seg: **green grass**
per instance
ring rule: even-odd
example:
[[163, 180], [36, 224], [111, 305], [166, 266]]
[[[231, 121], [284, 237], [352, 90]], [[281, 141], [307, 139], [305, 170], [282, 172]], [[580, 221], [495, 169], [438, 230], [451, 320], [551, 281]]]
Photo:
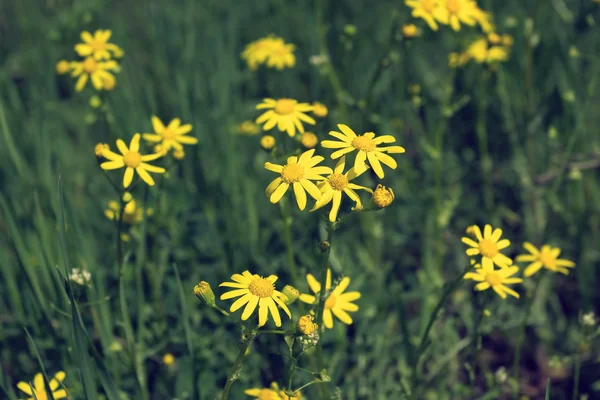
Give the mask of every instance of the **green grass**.
[[[515, 37], [509, 61], [492, 70], [474, 63], [454, 71], [447, 66], [448, 53], [463, 49], [476, 35], [477, 29], [431, 31], [419, 20], [422, 36], [408, 43], [399, 39], [398, 28], [412, 19], [403, 1], [321, 1], [324, 27], [319, 28], [316, 2], [252, 1], [48, 1], [23, 0], [2, 3], [0, 25], [0, 386], [0, 398], [18, 399], [16, 382], [31, 380], [43, 368], [50, 379], [59, 369], [68, 372], [64, 383], [74, 399], [216, 398], [236, 357], [240, 328], [194, 298], [192, 288], [201, 280], [209, 281], [219, 297], [218, 284], [247, 269], [263, 275], [278, 274], [278, 289], [289, 283], [308, 293], [306, 280], [293, 281], [279, 206], [270, 204], [263, 191], [274, 175], [262, 167], [270, 158], [258, 145], [259, 138], [234, 135], [235, 124], [259, 116], [254, 107], [264, 97], [288, 97], [325, 103], [331, 112], [313, 128], [321, 140], [340, 122], [360, 131], [394, 135], [407, 153], [395, 156], [399, 168], [386, 171], [383, 184], [393, 188], [397, 198], [390, 208], [349, 218], [336, 232], [329, 263], [336, 275], [351, 276], [350, 289], [363, 293], [351, 327], [338, 322], [322, 338], [331, 394], [337, 386], [343, 399], [403, 399], [401, 381], [412, 390], [414, 350], [444, 289], [469, 264], [460, 239], [469, 224], [501, 226], [512, 244], [506, 254], [518, 255], [523, 241], [562, 247], [562, 255], [578, 264], [569, 276], [551, 275], [540, 284], [528, 322], [518, 378], [524, 395], [570, 400], [582, 332], [577, 315], [597, 309], [600, 230], [599, 140], [600, 6], [590, 0], [480, 1], [481, 7], [494, 13], [498, 31]], [[444, 306], [419, 365], [420, 399], [510, 398], [515, 341], [535, 279], [518, 286], [521, 300], [472, 292], [472, 282], [464, 282]], [[150, 115], [192, 123], [199, 144], [152, 189], [138, 184], [133, 194], [155, 213], [130, 230], [132, 240], [125, 244], [121, 299], [115, 224], [103, 215], [109, 200], [119, 200], [94, 159], [93, 145], [151, 131]], [[116, 89], [103, 95], [104, 107], [95, 110], [87, 104], [94, 90], [75, 93], [72, 78], [54, 74], [57, 60], [73, 58], [80, 30], [113, 29], [112, 40], [126, 51]], [[243, 389], [287, 383], [287, 348], [281, 337], [262, 335], [255, 342], [229, 398], [243, 398]], [[325, 235], [319, 213], [299, 212], [287, 194], [286, 204], [293, 214], [292, 243], [299, 272], [318, 274], [318, 243]], [[249, 71], [239, 57], [244, 45], [272, 32], [297, 45], [294, 69]], [[598, 397], [593, 384], [598, 375], [598, 342], [588, 341], [582, 350], [579, 392]], [[319, 30], [324, 28], [327, 48], [344, 95], [337, 95], [329, 75], [308, 63], [310, 56], [321, 53]], [[72, 267], [89, 269], [93, 285], [85, 290], [64, 279]], [[415, 107], [407, 86], [420, 83], [422, 107]], [[161, 357], [169, 351], [178, 359], [173, 369], [163, 365]], [[501, 366], [507, 369], [509, 381], [500, 384], [494, 375]], [[373, 187], [378, 183], [374, 174], [365, 174], [360, 183]], [[320, 384], [307, 389], [307, 398], [318, 398]], [[301, 367], [312, 369], [310, 353], [300, 360]], [[346, 24], [357, 26], [354, 37], [343, 32]], [[311, 379], [298, 373], [296, 387]], [[483, 307], [492, 314], [477, 321]], [[298, 317], [302, 306], [294, 304], [291, 311]], [[118, 182], [122, 172], [108, 173]]]

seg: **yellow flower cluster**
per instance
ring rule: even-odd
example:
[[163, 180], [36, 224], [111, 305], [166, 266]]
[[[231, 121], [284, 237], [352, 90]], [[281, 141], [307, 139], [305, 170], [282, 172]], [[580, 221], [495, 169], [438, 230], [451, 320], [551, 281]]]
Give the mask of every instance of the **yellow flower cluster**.
[[459, 31], [462, 24], [470, 26], [479, 25], [485, 33], [493, 30], [493, 25], [491, 21], [491, 15], [480, 9], [475, 0], [406, 0], [405, 4], [412, 9], [412, 17], [423, 19], [432, 30], [436, 31], [440, 28], [438, 24], [448, 25], [455, 31]]
[[478, 39], [471, 43], [463, 53], [451, 53], [449, 56], [449, 66], [454, 68], [463, 66], [469, 62], [474, 61], [479, 64], [495, 64], [499, 62], [505, 62], [508, 58], [509, 53], [514, 39], [509, 35], [503, 35], [501, 36], [496, 33], [491, 33], [486, 36]]
[[97, 30], [93, 35], [87, 31], [83, 31], [81, 34], [82, 43], [75, 45], [75, 51], [83, 59], [79, 61], [72, 61], [62, 60], [57, 63], [56, 70], [58, 74], [66, 74], [70, 72], [72, 77], [77, 79], [75, 87], [76, 91], [80, 92], [84, 89], [88, 81], [91, 81], [93, 87], [97, 90], [112, 90], [116, 84], [115, 72], [119, 72], [120, 68], [118, 62], [114, 59], [121, 59], [124, 55], [123, 49], [114, 44], [108, 42], [113, 32], [110, 30]]
[[300, 391], [294, 392], [294, 397], [290, 398], [285, 392], [285, 389], [280, 389], [278, 384], [274, 381], [269, 388], [254, 388], [245, 390], [245, 394], [249, 396], [257, 398], [260, 400], [302, 400], [302, 395]]
[[296, 61], [294, 53], [295, 45], [287, 43], [281, 38], [273, 35], [268, 36], [247, 44], [242, 54], [242, 58], [247, 62], [248, 67], [252, 70], [256, 70], [261, 64], [265, 64], [269, 68], [275, 68], [279, 70], [294, 67]]

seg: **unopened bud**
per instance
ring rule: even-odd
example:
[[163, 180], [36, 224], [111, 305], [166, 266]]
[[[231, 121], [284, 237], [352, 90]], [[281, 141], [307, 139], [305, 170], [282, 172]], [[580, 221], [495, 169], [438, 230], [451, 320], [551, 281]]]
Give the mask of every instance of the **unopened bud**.
[[205, 281], [202, 281], [194, 287], [194, 294], [200, 299], [208, 305], [214, 308], [215, 304], [215, 296], [213, 291], [209, 283]]
[[110, 150], [110, 148], [108, 144], [104, 143], [99, 143], [95, 146], [94, 151], [94, 152], [97, 158], [104, 158], [103, 155], [104, 150]]
[[298, 298], [300, 293], [297, 289], [290, 285], [286, 285], [283, 289], [282, 292], [286, 297], [286, 301], [285, 299], [284, 302], [287, 306], [295, 302]]
[[272, 150], [276, 143], [276, 141], [274, 137], [270, 135], [266, 135], [261, 138], [260, 142], [260, 146], [266, 151], [268, 151]]

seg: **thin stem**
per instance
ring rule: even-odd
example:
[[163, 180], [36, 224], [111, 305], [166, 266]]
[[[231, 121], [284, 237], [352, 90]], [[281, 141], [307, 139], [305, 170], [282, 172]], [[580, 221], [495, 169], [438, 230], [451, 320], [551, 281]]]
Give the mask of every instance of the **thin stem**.
[[241, 346], [237, 357], [228, 375], [227, 380], [222, 393], [219, 400], [224, 400], [228, 399], [229, 392], [234, 382], [238, 379], [240, 370], [243, 362], [245, 358], [247, 350], [251, 344], [251, 340], [242, 342]]
[[579, 398], [579, 383], [580, 379], [581, 359], [581, 350], [583, 342], [582, 340], [578, 345], [578, 347], [576, 353], [575, 361], [574, 382], [572, 400], [578, 400]]
[[313, 384], [318, 383], [323, 383], [323, 381], [315, 379], [315, 380], [312, 381], [307, 383], [308, 384], [303, 385], [300, 387], [294, 390], [293, 393], [295, 393]]
[[295, 256], [293, 247], [292, 242], [292, 230], [293, 218], [290, 212], [288, 205], [281, 201], [277, 204], [279, 204], [282, 217], [284, 224], [284, 238], [285, 242], [289, 268], [291, 274], [294, 281], [298, 281], [299, 279], [297, 267], [295, 260]]
[[257, 331], [257, 334], [274, 334], [285, 335], [289, 333], [288, 331], [284, 330], [261, 330]]
[[303, 353], [303, 350], [296, 358], [292, 358], [292, 363], [290, 369], [288, 384], [288, 386], [287, 387], [291, 389], [292, 388], [292, 384], [293, 376], [295, 370], [300, 357]]

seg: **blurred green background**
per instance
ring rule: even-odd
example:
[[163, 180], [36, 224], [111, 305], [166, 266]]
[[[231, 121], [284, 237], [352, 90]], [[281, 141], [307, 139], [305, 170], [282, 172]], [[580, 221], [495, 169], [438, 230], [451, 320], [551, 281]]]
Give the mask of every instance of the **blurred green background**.
[[[469, 264], [460, 239], [469, 224], [501, 226], [512, 245], [505, 254], [520, 255], [522, 241], [557, 246], [578, 265], [569, 276], [554, 275], [543, 281], [533, 305], [518, 377], [524, 396], [543, 399], [547, 378], [551, 379], [550, 399], [571, 399], [574, 356], [581, 347], [580, 314], [599, 309], [598, 278], [600, 231], [600, 112], [600, 5], [590, 0], [479, 1], [480, 7], [493, 13], [498, 32], [514, 36], [509, 61], [494, 67], [472, 63], [455, 70], [448, 67], [448, 53], [464, 49], [481, 32], [476, 28], [430, 30], [400, 1], [323, 0], [321, 9], [329, 56], [345, 94], [336, 95], [326, 71], [308, 62], [321, 51], [315, 1], [256, 0], [48, 1], [21, 0], [0, 2], [0, 376], [0, 398], [17, 399], [16, 382], [31, 380], [40, 369], [36, 350], [50, 378], [59, 369], [67, 372], [66, 386], [74, 399], [85, 398], [78, 370], [87, 371], [103, 397], [111, 386], [125, 398], [139, 399], [138, 380], [142, 379], [153, 399], [215, 399], [237, 352], [240, 329], [200, 303], [191, 292], [200, 279], [210, 282], [218, 295], [218, 283], [241, 271], [280, 276], [279, 286], [289, 283], [308, 293], [306, 280], [291, 281], [280, 209], [265, 198], [264, 189], [274, 175], [262, 167], [270, 156], [259, 148], [259, 136], [238, 136], [235, 125], [260, 115], [254, 108], [264, 96], [323, 102], [331, 112], [311, 129], [322, 139], [341, 122], [358, 131], [394, 135], [407, 153], [395, 156], [399, 168], [386, 171], [383, 184], [393, 188], [397, 199], [388, 209], [351, 218], [337, 231], [330, 264], [335, 275], [351, 276], [350, 289], [362, 292], [353, 326], [338, 323], [323, 337], [329, 373], [344, 399], [402, 399], [399, 383], [410, 371], [402, 346], [418, 339], [445, 285]], [[472, 332], [478, 299], [468, 281], [452, 297], [431, 334], [432, 344], [424, 356], [423, 399], [510, 398], [515, 337], [534, 278], [517, 287], [522, 299], [491, 297], [480, 328], [484, 339], [476, 353]], [[199, 145], [186, 147], [186, 154], [153, 189], [138, 185], [133, 196], [155, 212], [131, 230], [125, 248], [131, 256], [123, 281], [140, 365], [133, 366], [127, 353], [119, 308], [114, 223], [103, 216], [109, 200], [119, 200], [93, 156], [95, 143], [130, 139], [135, 132], [151, 132], [150, 116], [192, 123]], [[56, 76], [55, 65], [60, 59], [73, 59], [81, 30], [112, 29], [111, 41], [126, 50], [115, 90], [102, 93], [103, 107], [91, 108], [92, 87], [75, 94], [70, 76]], [[285, 382], [285, 345], [279, 337], [260, 336], [230, 397], [241, 400], [244, 389]], [[98, 353], [96, 361], [81, 353], [70, 302], [60, 277], [66, 269], [60, 242], [59, 175], [65, 200], [67, 252], [70, 268], [86, 268], [92, 275], [92, 287], [74, 291], [84, 327]], [[251, 72], [239, 56], [245, 45], [272, 32], [297, 46], [295, 68]], [[320, 215], [295, 210], [292, 233], [296, 261], [303, 273], [317, 273]], [[583, 347], [580, 392], [600, 399], [597, 342]], [[415, 22], [422, 34], [411, 40], [402, 39], [401, 25]], [[365, 175], [360, 183], [375, 187], [375, 175]], [[162, 364], [166, 352], [177, 358], [173, 366]], [[415, 83], [422, 87], [418, 95], [407, 90]], [[507, 382], [497, 371], [507, 369]]]

